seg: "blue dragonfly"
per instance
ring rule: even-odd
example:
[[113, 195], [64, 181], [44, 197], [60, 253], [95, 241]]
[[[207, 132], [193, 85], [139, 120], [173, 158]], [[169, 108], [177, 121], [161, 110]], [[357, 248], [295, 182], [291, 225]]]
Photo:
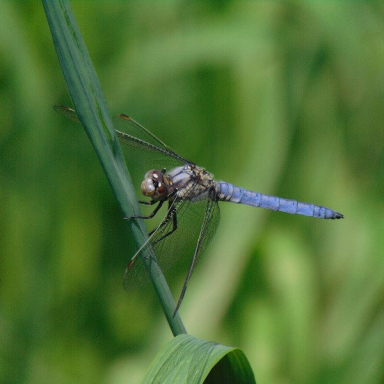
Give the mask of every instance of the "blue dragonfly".
[[[190, 265], [174, 313], [178, 311], [185, 295], [187, 287], [195, 267], [216, 232], [220, 219], [219, 201], [229, 202], [322, 219], [343, 219], [342, 214], [325, 207], [250, 191], [223, 181], [216, 181], [210, 172], [179, 155], [144, 127], [126, 115], [122, 114], [114, 117], [114, 125], [122, 130], [115, 130], [121, 142], [129, 147], [126, 153], [130, 162], [143, 172], [144, 178], [141, 183], [141, 193], [150, 199], [146, 201], [138, 201], [142, 204], [155, 207], [148, 216], [132, 216], [127, 219], [139, 218], [148, 220], [154, 218], [164, 205], [166, 205], [165, 213], [160, 221], [148, 235], [148, 240], [136, 253], [129, 262], [124, 275], [124, 286], [126, 290], [142, 285], [149, 281], [148, 260], [155, 262], [164, 271], [174, 264], [180, 257], [191, 257]], [[55, 106], [55, 110], [73, 121], [79, 121], [75, 111], [65, 106]]]

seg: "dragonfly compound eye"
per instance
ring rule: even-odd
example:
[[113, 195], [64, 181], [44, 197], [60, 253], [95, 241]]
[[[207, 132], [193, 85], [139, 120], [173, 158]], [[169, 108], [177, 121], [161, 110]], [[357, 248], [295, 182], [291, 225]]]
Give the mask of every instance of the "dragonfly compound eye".
[[167, 197], [168, 193], [168, 189], [166, 184], [164, 181], [164, 176], [162, 172], [157, 170], [150, 170], [145, 174], [145, 178], [141, 185], [141, 192], [146, 196], [150, 197], [154, 200], [162, 200]]
[[162, 172], [158, 170], [152, 170], [148, 172], [146, 177], [152, 177], [153, 181], [163, 182], [164, 180], [164, 176]]
[[157, 188], [157, 190], [158, 194], [163, 196], [167, 191], [166, 185], [163, 183], [159, 182]]
[[156, 189], [154, 185], [153, 180], [150, 178], [145, 178], [141, 184], [141, 191], [143, 195], [147, 196], [151, 196], [155, 193]]

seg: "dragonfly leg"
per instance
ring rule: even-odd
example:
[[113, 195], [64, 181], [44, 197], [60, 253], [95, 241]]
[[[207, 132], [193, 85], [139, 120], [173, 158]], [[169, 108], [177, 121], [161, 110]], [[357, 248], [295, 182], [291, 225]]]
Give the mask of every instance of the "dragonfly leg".
[[[174, 210], [176, 212], [174, 208], [170, 209], [172, 204], [169, 200], [169, 206], [167, 216], [163, 222], [161, 223], [160, 227], [168, 223]], [[162, 200], [157, 208], [153, 211], [151, 215], [147, 217], [141, 217], [139, 218], [148, 219], [154, 217], [154, 216], [160, 208], [164, 202], [166, 200]], [[167, 201], [171, 198], [176, 194], [178, 190], [176, 189], [168, 195], [166, 199]], [[152, 200], [148, 202], [142, 202], [147, 204], [145, 205], [152, 205], [158, 202], [154, 200]], [[148, 233], [150, 237], [156, 229]], [[176, 223], [176, 229], [177, 227], [177, 221]], [[176, 230], [175, 228], [172, 232]], [[165, 170], [165, 168], [162, 169]], [[178, 219], [173, 219], [176, 220]]]
[[[174, 218], [175, 214], [175, 209], [173, 208], [169, 205], [169, 210], [168, 210], [166, 218], [163, 221], [158, 228], [156, 228], [149, 233], [148, 236], [151, 236], [155, 231], [159, 229], [165, 225], [169, 222], [172, 217], [174, 222], [174, 226], [175, 228], [175, 219], [176, 221], [176, 229], [177, 227], [177, 219]], [[172, 232], [176, 231], [174, 227], [172, 230]], [[159, 242], [162, 238], [158, 240]]]
[[125, 219], [129, 220], [133, 218], [148, 219], [149, 219], [153, 218], [162, 206], [164, 202], [164, 200], [158, 202], [153, 200], [149, 202], [141, 202], [146, 204], [144, 205], [152, 205], [156, 203], [159, 203], [157, 207], [154, 210], [149, 216], [141, 216], [137, 215], [131, 216]]
[[[177, 225], [177, 217], [176, 210], [173, 206], [169, 211], [167, 217], [160, 226], [160, 228], [169, 222], [172, 217], [173, 225], [172, 229], [169, 232], [162, 236], [157, 240], [155, 241], [153, 245], [154, 245], [170, 235], [176, 231], [178, 226]], [[150, 236], [152, 235], [154, 231], [153, 231], [149, 233], [149, 237]]]
[[159, 201], [151, 200], [149, 201], [139, 201], [140, 204], [145, 205], [153, 205], [157, 203]]

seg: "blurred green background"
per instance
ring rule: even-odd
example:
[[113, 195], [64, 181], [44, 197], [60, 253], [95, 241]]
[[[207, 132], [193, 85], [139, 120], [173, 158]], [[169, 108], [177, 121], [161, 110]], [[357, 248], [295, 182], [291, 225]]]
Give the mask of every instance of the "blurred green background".
[[[72, 6], [112, 112], [130, 114], [184, 156], [204, 165], [218, 178], [249, 189], [326, 206], [344, 213], [344, 221], [327, 221], [223, 203], [220, 229], [193, 276], [180, 313], [190, 335], [242, 348], [247, 355], [260, 383], [380, 383], [384, 382], [384, 48], [384, 5], [380, 2], [288, 2], [217, 1], [117, 2], [73, 2]], [[127, 294], [122, 288], [122, 278], [126, 264], [135, 251], [134, 242], [84, 131], [53, 112], [54, 103], [71, 105], [41, 4], [35, 1], [16, 2], [2, 1], [0, 5], [0, 111], [2, 118], [0, 134], [0, 383], [139, 383], [155, 354], [172, 336], [151, 285]], [[178, 296], [190, 260], [183, 260], [168, 275], [174, 297]]]

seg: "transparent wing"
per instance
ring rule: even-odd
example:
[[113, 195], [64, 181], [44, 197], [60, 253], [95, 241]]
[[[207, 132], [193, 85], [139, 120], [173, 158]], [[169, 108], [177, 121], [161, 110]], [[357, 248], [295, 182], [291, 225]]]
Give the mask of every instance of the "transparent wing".
[[212, 239], [213, 238], [219, 224], [220, 218], [220, 210], [217, 201], [215, 190], [213, 187], [209, 192], [206, 207], [204, 219], [202, 224], [196, 246], [186, 279], [185, 279], [182, 290], [177, 303], [174, 313], [175, 316], [184, 298], [189, 281], [196, 266], [202, 255]]
[[134, 120], [126, 115], [122, 114], [112, 118], [117, 129], [117, 133], [121, 142], [130, 146], [138, 147], [147, 152], [156, 152], [159, 157], [167, 156], [173, 159], [172, 162], [178, 165], [191, 162], [189, 161], [179, 155], [144, 127]]
[[80, 121], [76, 112], [72, 109], [66, 106], [60, 105], [54, 105], [54, 110], [62, 115], [76, 123], [80, 123]]
[[153, 169], [161, 170], [165, 168], [167, 171], [190, 162], [177, 154], [159, 139], [138, 123], [125, 115], [118, 115], [113, 118], [113, 120], [119, 140], [123, 144], [122, 149], [128, 166], [134, 182], [139, 200], [143, 198], [139, 190], [139, 188], [146, 172]]
[[[128, 139], [124, 133], [135, 138], [139, 139], [137, 143], [143, 142], [146, 144], [152, 144], [152, 146], [160, 148], [165, 151], [171, 153], [177, 158], [181, 160], [185, 163], [187, 161], [179, 156], [164, 143], [158, 138], [143, 126], [128, 116], [124, 114], [119, 115], [115, 116], [114, 115], [113, 120], [115, 127], [121, 130], [119, 137], [120, 137], [122, 142], [130, 141], [130, 137]], [[69, 107], [61, 105], [55, 105], [54, 110], [69, 119], [77, 123], [81, 123], [75, 110]]]
[[[130, 117], [124, 114], [120, 114], [113, 117], [113, 121], [117, 130], [128, 133], [130, 135], [142, 140], [143, 141], [151, 144], [159, 148], [161, 148], [171, 153], [174, 153], [178, 158], [181, 156], [176, 155], [173, 150], [142, 125]], [[182, 160], [185, 162], [185, 159]]]
[[[114, 117], [113, 120], [120, 142], [124, 144], [123, 149], [126, 160], [128, 165], [133, 165], [134, 171], [138, 178], [135, 182], [139, 187], [145, 173], [149, 170], [154, 169], [164, 169], [169, 170], [180, 165], [191, 162], [180, 156], [143, 126], [126, 115], [122, 114]], [[78, 123], [80, 122], [75, 111], [68, 107], [60, 105], [54, 106], [55, 111], [61, 114], [72, 121]]]
[[[126, 270], [124, 280], [124, 286], [126, 290], [139, 287], [149, 281], [149, 275], [146, 269], [143, 258], [147, 260], [150, 264], [155, 261], [152, 254], [156, 255], [157, 263], [163, 272], [170, 268], [180, 258], [186, 257], [190, 259], [195, 259], [191, 269], [193, 270], [214, 234], [219, 223], [220, 214], [217, 202], [209, 198], [198, 202], [192, 202], [188, 200], [176, 201], [170, 207], [167, 213], [149, 240], [137, 253], [134, 257], [134, 261], [130, 263]], [[173, 230], [174, 226], [173, 218], [169, 213], [173, 209], [177, 218], [177, 229], [167, 237], [162, 237]]]

